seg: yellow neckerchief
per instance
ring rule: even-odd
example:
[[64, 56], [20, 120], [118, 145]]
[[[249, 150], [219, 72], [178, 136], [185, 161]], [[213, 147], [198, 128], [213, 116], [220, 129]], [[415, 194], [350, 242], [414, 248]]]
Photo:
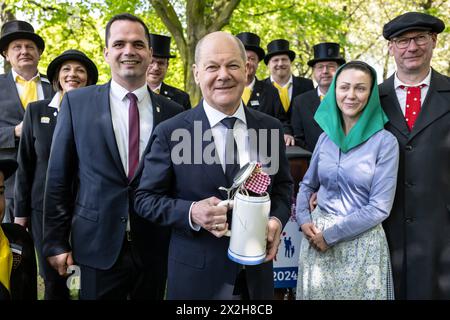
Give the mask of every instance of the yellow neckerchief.
[[13, 261], [13, 258], [9, 242], [2, 229], [0, 225], [0, 283], [2, 283], [9, 292], [10, 290], [10, 279]]

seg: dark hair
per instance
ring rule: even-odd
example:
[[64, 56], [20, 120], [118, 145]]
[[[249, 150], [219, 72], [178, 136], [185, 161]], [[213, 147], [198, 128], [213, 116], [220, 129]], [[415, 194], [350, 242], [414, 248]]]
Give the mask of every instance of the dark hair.
[[[55, 93], [56, 92], [61, 91], [63, 90], [60, 84], [59, 79], [59, 74], [63, 65], [68, 61], [65, 61], [61, 63], [56, 69], [54, 78], [52, 82], [52, 87]], [[84, 63], [80, 61], [73, 59], [81, 64], [86, 70], [87, 76], [87, 81], [86, 86], [89, 86], [94, 84], [94, 79], [91, 78], [89, 74], [88, 69]]]
[[105, 35], [105, 43], [107, 48], [108, 46], [108, 42], [110, 35], [110, 29], [112, 24], [116, 21], [121, 21], [125, 20], [139, 23], [143, 26], [148, 43], [149, 48], [150, 46], [150, 37], [148, 28], [144, 22], [139, 18], [131, 14], [127, 13], [122, 13], [114, 16], [109, 20], [106, 26]]
[[373, 72], [374, 72], [372, 67], [366, 63], [362, 61], [350, 61], [342, 66], [339, 70], [339, 74], [335, 77], [338, 77], [344, 70], [353, 69], [361, 71], [369, 75], [371, 80], [371, 88], [372, 88], [375, 81], [375, 78]]

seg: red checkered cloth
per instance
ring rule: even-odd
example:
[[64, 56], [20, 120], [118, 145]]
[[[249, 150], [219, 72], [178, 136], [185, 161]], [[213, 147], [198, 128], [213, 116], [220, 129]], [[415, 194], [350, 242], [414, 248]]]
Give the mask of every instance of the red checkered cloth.
[[244, 184], [244, 188], [257, 194], [262, 194], [267, 191], [268, 186], [270, 185], [271, 180], [269, 175], [261, 170], [261, 165], [258, 163], [254, 170], [252, 174], [246, 181]]

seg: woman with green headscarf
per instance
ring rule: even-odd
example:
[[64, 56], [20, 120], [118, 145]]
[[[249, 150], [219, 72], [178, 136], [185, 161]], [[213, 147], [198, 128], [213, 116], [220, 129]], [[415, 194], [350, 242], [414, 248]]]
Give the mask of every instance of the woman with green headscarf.
[[[399, 156], [399, 148], [396, 138], [383, 128], [388, 119], [381, 108], [375, 70], [364, 62], [352, 61], [338, 69], [328, 92], [318, 109], [314, 118], [324, 131], [318, 141], [311, 159], [310, 166], [303, 180], [297, 197], [296, 218], [304, 236], [300, 250], [297, 289], [297, 299], [393, 299], [392, 282], [389, 251], [384, 231], [381, 224], [388, 216], [392, 207], [395, 193]], [[317, 205], [312, 213], [309, 209], [309, 199], [317, 191]]]

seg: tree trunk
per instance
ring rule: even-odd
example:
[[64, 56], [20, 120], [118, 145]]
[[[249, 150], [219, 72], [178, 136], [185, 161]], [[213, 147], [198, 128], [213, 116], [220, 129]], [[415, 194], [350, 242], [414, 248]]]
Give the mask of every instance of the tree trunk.
[[[4, 2], [0, 2], [0, 24], [2, 25], [7, 22], [13, 20], [15, 20], [15, 16], [14, 15], [11, 11], [7, 10], [6, 5]], [[3, 65], [4, 73], [8, 73], [11, 69], [11, 66], [9, 62], [4, 59]]]
[[195, 61], [195, 47], [200, 39], [207, 34], [221, 29], [228, 24], [234, 10], [240, 2], [240, 0], [186, 0], [186, 26], [184, 27], [180, 21], [176, 12], [171, 4], [168, 0], [149, 0], [155, 11], [172, 35], [179, 50], [184, 67], [184, 76], [185, 90], [189, 93], [192, 105], [196, 105], [202, 96], [199, 88], [196, 84], [192, 71], [192, 66]]

